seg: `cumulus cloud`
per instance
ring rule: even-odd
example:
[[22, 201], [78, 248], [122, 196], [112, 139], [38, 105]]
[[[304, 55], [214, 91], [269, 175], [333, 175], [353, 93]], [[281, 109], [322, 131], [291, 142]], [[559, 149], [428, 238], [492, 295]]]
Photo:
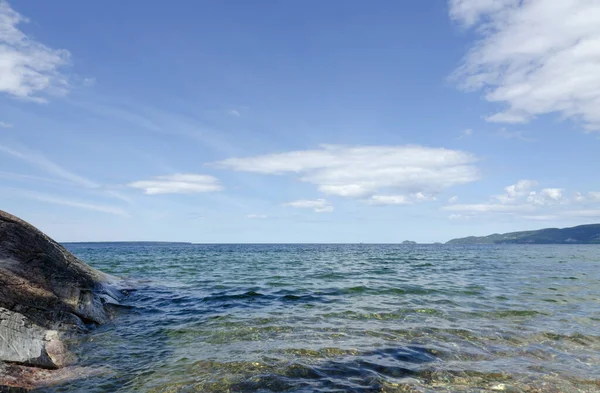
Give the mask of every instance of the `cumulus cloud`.
[[492, 197], [503, 204], [514, 202], [518, 199], [525, 196], [529, 195], [530, 190], [533, 186], [537, 185], [537, 182], [530, 180], [520, 180], [515, 184], [507, 186], [504, 190], [506, 192], [503, 194]]
[[325, 145], [317, 149], [293, 151], [242, 158], [233, 158], [215, 163], [217, 167], [242, 171], [273, 175], [291, 174], [299, 177], [302, 181], [316, 185], [320, 192], [329, 195], [369, 200], [383, 192], [407, 197], [419, 195], [434, 195], [447, 188], [475, 181], [479, 177], [477, 169], [474, 165], [477, 157], [462, 151], [409, 145], [403, 146], [355, 146]]
[[563, 195], [563, 189], [553, 188], [547, 188], [540, 191], [541, 192], [532, 191], [527, 198], [527, 201], [533, 204], [538, 205], [546, 205], [564, 202], [567, 202], [567, 200]]
[[563, 117], [582, 121], [588, 130], [600, 130], [600, 22], [600, 2], [593, 0], [449, 0], [451, 18], [469, 28], [474, 27], [480, 39], [476, 41], [453, 76], [461, 88], [468, 91], [484, 91], [486, 101], [506, 104], [506, 109], [487, 118], [490, 122], [524, 123], [540, 115], [555, 113]]
[[16, 98], [39, 102], [45, 102], [44, 94], [51, 94], [60, 95], [66, 93], [68, 86], [67, 77], [61, 72], [61, 68], [69, 63], [70, 53], [62, 49], [52, 49], [30, 38], [18, 28], [19, 24], [29, 21], [24, 17], [14, 10], [6, 1], [0, 0], [0, 91]]
[[299, 200], [290, 202], [283, 204], [283, 206], [304, 209], [311, 209], [315, 212], [320, 213], [328, 213], [333, 211], [335, 209], [329, 203], [329, 202], [324, 199], [317, 199], [315, 200]]
[[149, 195], [166, 194], [185, 194], [202, 193], [219, 191], [223, 189], [218, 179], [210, 175], [190, 174], [173, 174], [175, 175], [158, 176], [150, 180], [143, 180], [130, 183], [129, 187], [143, 190], [145, 194]]
[[488, 202], [471, 204], [454, 204], [455, 200], [449, 201], [448, 205], [444, 206], [443, 210], [455, 212], [465, 216], [472, 216], [497, 213], [518, 215], [522, 218], [532, 220], [550, 220], [555, 218], [576, 217], [591, 217], [597, 211], [594, 207], [594, 197], [596, 193], [599, 198], [595, 201], [600, 201], [600, 193], [590, 192], [586, 194], [577, 191], [569, 196], [563, 188], [545, 188], [536, 190], [537, 182], [530, 180], [521, 180], [516, 183], [505, 187], [503, 194], [491, 196]]

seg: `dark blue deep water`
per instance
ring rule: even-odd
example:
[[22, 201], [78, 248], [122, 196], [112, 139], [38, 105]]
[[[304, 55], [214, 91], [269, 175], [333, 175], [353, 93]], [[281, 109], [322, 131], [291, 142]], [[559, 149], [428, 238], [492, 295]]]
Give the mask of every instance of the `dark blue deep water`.
[[67, 244], [68, 248], [84, 261], [105, 272], [130, 279], [136, 288], [116, 312], [114, 323], [79, 338], [75, 346], [80, 365], [105, 369], [101, 375], [45, 390], [49, 392], [425, 392], [600, 392], [600, 246], [545, 246], [259, 245], [108, 244]]

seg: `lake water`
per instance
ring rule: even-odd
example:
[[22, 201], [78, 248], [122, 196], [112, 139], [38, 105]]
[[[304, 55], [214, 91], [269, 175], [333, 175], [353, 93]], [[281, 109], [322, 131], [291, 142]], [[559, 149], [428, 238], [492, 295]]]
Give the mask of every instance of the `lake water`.
[[114, 275], [130, 278], [138, 288], [124, 302], [113, 324], [102, 326], [75, 344], [81, 365], [108, 368], [99, 376], [43, 391], [48, 392], [424, 392], [600, 392], [600, 246], [527, 246], [357, 245], [231, 245], [107, 244], [67, 244], [69, 249], [88, 264]]

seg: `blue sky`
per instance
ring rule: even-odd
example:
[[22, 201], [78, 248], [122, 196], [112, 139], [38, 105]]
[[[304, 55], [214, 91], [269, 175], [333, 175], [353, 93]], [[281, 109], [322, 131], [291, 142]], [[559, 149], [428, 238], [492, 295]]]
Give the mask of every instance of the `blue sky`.
[[423, 242], [445, 241], [458, 236], [600, 222], [600, 17], [600, 4], [590, 0], [518, 0], [382, 1], [314, 1], [142, 2], [33, 2], [0, 0], [0, 208], [26, 219], [60, 241], [153, 240], [204, 242], [397, 242], [407, 239]]

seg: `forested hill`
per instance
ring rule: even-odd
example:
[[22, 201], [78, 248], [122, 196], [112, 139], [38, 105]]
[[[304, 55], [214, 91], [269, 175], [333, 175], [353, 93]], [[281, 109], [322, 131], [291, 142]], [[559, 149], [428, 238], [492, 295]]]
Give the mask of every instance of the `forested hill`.
[[600, 244], [600, 224], [591, 224], [562, 229], [556, 228], [549, 228], [530, 231], [514, 232], [502, 234], [494, 234], [487, 236], [478, 237], [474, 236], [449, 240], [446, 244]]

